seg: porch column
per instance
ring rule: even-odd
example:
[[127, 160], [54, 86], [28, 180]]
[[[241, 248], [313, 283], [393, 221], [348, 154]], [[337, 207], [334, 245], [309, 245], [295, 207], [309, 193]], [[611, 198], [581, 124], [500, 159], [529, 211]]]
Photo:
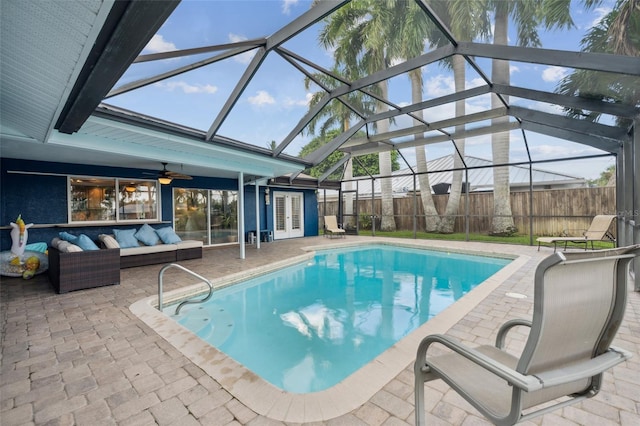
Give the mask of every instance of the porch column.
[[238, 228], [240, 247], [240, 259], [245, 259], [245, 244], [244, 231], [245, 227], [244, 225], [245, 221], [244, 214], [244, 177], [243, 172], [239, 172], [238, 177], [238, 216], [239, 214]]
[[260, 205], [259, 201], [260, 197], [259, 190], [260, 187], [258, 182], [256, 180], [255, 187], [256, 192], [255, 197], [255, 205], [256, 227], [256, 248], [259, 249], [260, 247], [260, 209]]

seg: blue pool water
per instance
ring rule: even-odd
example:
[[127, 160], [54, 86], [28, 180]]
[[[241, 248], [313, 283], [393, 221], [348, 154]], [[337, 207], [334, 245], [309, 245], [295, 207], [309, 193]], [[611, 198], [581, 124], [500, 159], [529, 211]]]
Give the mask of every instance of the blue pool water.
[[[293, 393], [309, 393], [332, 387], [366, 364], [510, 262], [504, 259], [380, 245], [319, 252], [310, 260], [216, 291], [208, 302], [198, 305], [186, 305], [174, 319], [206, 341], [277, 387]], [[172, 315], [176, 307], [168, 307], [165, 312]]]

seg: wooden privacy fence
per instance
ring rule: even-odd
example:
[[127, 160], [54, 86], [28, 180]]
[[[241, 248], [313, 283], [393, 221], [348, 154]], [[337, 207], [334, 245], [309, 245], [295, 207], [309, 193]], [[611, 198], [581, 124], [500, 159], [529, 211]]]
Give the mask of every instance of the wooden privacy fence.
[[[514, 221], [519, 234], [529, 234], [531, 218], [533, 221], [533, 236], [555, 236], [564, 234], [578, 235], [589, 226], [594, 216], [600, 214], [616, 214], [615, 187], [596, 187], [590, 188], [537, 190], [530, 194], [528, 191], [511, 193], [511, 204]], [[493, 192], [475, 192], [469, 194], [469, 232], [484, 234], [490, 232], [493, 213]], [[414, 230], [414, 196], [409, 196], [394, 199], [394, 207], [397, 230]], [[371, 198], [359, 198], [356, 212], [360, 217], [376, 215], [376, 230], [380, 227], [381, 199], [377, 197], [372, 204]], [[320, 192], [319, 207], [319, 216], [330, 215], [340, 216], [337, 200], [327, 201], [326, 209]], [[454, 232], [465, 232], [465, 211], [466, 195], [462, 194], [458, 214], [455, 221]], [[424, 232], [424, 213], [421, 201], [418, 194], [415, 205], [417, 231]], [[439, 214], [443, 215], [449, 195], [433, 195], [435, 205]], [[353, 217], [343, 216], [344, 222], [355, 226], [355, 213]], [[359, 229], [364, 229], [363, 224], [369, 227], [366, 220], [361, 220]]]

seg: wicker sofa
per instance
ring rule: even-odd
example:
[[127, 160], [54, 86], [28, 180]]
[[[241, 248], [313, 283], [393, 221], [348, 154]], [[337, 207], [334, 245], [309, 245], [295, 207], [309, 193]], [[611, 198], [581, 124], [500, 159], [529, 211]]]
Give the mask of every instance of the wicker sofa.
[[54, 247], [48, 247], [48, 272], [49, 278], [57, 293], [66, 293], [70, 291], [92, 288], [110, 285], [116, 285], [120, 283], [120, 249], [109, 249], [73, 252], [62, 252]]

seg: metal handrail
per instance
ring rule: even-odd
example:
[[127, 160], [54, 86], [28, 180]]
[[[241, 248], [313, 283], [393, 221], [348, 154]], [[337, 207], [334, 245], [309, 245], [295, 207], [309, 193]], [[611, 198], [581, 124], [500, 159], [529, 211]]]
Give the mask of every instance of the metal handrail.
[[176, 310], [175, 315], [178, 315], [180, 310], [185, 304], [192, 303], [201, 303], [209, 300], [212, 295], [213, 290], [213, 286], [209, 280], [194, 272], [178, 264], [171, 263], [165, 266], [160, 270], [158, 278], [158, 310], [162, 312], [163, 306], [163, 284], [164, 272], [168, 269], [173, 268], [177, 268], [182, 270], [197, 278], [202, 280], [208, 285], [209, 289], [207, 296], [202, 299], [198, 300], [186, 300], [182, 302], [177, 306]]

